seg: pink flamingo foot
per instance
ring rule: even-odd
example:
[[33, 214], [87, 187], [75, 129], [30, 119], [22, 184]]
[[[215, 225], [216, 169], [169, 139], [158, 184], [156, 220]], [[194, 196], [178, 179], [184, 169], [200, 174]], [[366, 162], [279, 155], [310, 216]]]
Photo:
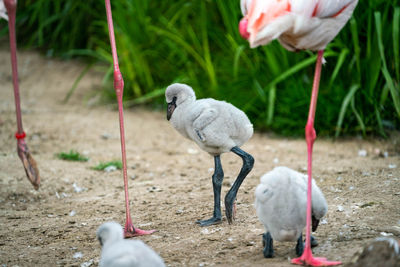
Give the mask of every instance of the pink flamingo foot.
[[127, 238], [135, 237], [137, 236], [148, 235], [152, 234], [158, 230], [144, 230], [137, 228], [134, 227], [132, 223], [127, 222], [125, 226], [124, 233], [124, 237]]
[[293, 264], [309, 266], [333, 266], [342, 264], [342, 262], [338, 261], [329, 261], [325, 258], [321, 257], [315, 257], [315, 258], [311, 256], [311, 257], [307, 259], [302, 257], [296, 258], [291, 260], [292, 265]]
[[312, 252], [310, 248], [305, 248], [303, 254], [299, 257], [291, 260], [292, 265], [293, 264], [309, 266], [333, 266], [343, 264], [339, 261], [329, 261], [325, 258], [321, 257], [313, 257]]
[[36, 162], [31, 155], [24, 139], [22, 138], [18, 138], [17, 136], [17, 149], [18, 155], [22, 162], [28, 179], [32, 184], [35, 190], [39, 190], [40, 181], [39, 170], [38, 170]]

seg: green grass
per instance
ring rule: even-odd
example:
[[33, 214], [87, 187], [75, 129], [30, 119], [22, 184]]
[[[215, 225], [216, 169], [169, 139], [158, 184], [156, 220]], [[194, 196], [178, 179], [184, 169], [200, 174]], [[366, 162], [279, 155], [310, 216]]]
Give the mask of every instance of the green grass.
[[85, 162], [89, 160], [89, 158], [82, 155], [78, 152], [73, 150], [68, 151], [70, 152], [61, 152], [56, 155], [59, 159], [70, 161], [76, 161]]
[[[303, 136], [307, 116], [316, 56], [310, 50], [296, 53], [286, 51], [276, 40], [267, 46], [250, 49], [247, 42], [240, 37], [237, 28], [241, 17], [239, 1], [224, 1], [182, 0], [170, 1], [129, 0], [125, 1], [111, 1], [120, 66], [125, 81], [124, 100], [127, 106], [148, 104], [152, 107], [165, 110], [164, 89], [173, 82], [189, 83], [195, 90], [198, 98], [211, 97], [230, 102], [245, 111], [257, 129], [271, 131], [284, 135]], [[324, 52], [327, 63], [323, 68], [315, 125], [319, 136], [368, 135], [386, 136], [391, 130], [400, 130], [400, 111], [399, 86], [400, 76], [399, 39], [400, 9], [398, 0], [375, 0], [371, 1], [360, 1], [350, 21]], [[83, 56], [88, 59], [88, 68], [94, 63], [102, 63], [104, 94], [111, 101], [115, 102], [115, 94], [112, 85], [112, 58], [109, 43], [104, 3], [92, 0], [83, 2], [70, 0], [61, 1], [27, 0], [19, 3], [18, 20], [18, 38], [21, 46], [41, 48], [47, 55], [58, 55], [64, 58]], [[82, 76], [80, 76], [68, 94], [66, 91], [66, 101], [73, 92]], [[7, 30], [1, 30], [0, 35], [7, 34]]]
[[107, 167], [111, 166], [115, 166], [118, 169], [122, 169], [122, 162], [117, 160], [116, 161], [102, 162], [91, 168], [95, 170], [104, 171]]

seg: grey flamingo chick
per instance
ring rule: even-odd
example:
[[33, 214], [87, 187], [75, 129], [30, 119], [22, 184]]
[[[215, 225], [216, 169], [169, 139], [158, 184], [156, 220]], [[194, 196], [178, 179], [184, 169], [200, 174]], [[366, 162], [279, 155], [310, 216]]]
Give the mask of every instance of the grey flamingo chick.
[[[286, 167], [277, 167], [265, 174], [261, 177], [260, 182], [255, 191], [256, 200], [255, 205], [258, 217], [265, 227], [266, 232], [263, 236], [264, 251], [263, 251], [264, 257], [269, 258], [273, 257], [274, 253], [273, 246], [273, 240], [282, 241], [297, 241], [296, 250], [297, 257], [301, 255], [304, 249], [302, 238], [302, 232], [306, 224], [307, 180], [307, 176]], [[323, 194], [313, 179], [312, 184], [312, 231], [316, 230], [320, 220], [327, 212], [327, 203]], [[318, 246], [316, 241], [311, 235], [311, 247]]]
[[222, 219], [220, 205], [220, 200], [221, 188], [224, 175], [220, 159], [220, 154], [231, 151], [242, 158], [243, 164], [240, 173], [229, 191], [225, 197], [226, 218], [230, 224], [233, 220], [233, 208], [238, 190], [247, 175], [251, 170], [254, 164], [254, 159], [251, 155], [239, 148], [243, 144], [253, 136], [253, 126], [243, 111], [224, 101], [219, 101], [210, 98], [197, 100], [194, 91], [190, 86], [183, 84], [176, 83], [167, 87], [165, 94], [168, 105], [167, 114], [167, 118], [175, 129], [182, 135], [187, 138], [194, 141], [199, 147], [213, 156], [215, 165], [214, 172], [212, 179], [214, 195], [214, 208], [213, 217], [209, 219], [196, 221], [202, 226], [206, 226], [220, 223]]
[[115, 222], [106, 222], [99, 227], [96, 234], [99, 241], [102, 247], [102, 251], [99, 266], [102, 267], [165, 267], [164, 261], [159, 255], [143, 242], [139, 240], [125, 240], [122, 226]]

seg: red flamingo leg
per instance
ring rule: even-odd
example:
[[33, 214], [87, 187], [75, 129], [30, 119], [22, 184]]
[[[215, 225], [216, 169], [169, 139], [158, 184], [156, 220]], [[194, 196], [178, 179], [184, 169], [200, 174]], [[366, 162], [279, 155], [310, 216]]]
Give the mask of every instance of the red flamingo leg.
[[316, 138], [316, 133], [314, 127], [314, 120], [315, 116], [318, 93], [321, 71], [323, 55], [323, 50], [319, 50], [318, 54], [314, 79], [313, 84], [312, 93], [309, 111], [308, 120], [305, 129], [305, 133], [307, 145], [308, 159], [308, 183], [307, 200], [306, 239], [304, 251], [302, 255], [298, 258], [292, 259], [291, 263], [300, 265], [317, 266], [327, 266], [338, 265], [342, 263], [339, 261], [329, 261], [325, 258], [314, 258], [312, 254], [311, 247], [310, 237], [311, 233], [311, 214], [312, 192], [312, 157], [313, 145]]
[[105, 0], [107, 19], [108, 24], [110, 41], [111, 45], [114, 65], [114, 89], [115, 89], [118, 102], [119, 114], [121, 145], [122, 156], [123, 170], [124, 186], [125, 194], [126, 218], [126, 222], [124, 232], [125, 238], [143, 235], [151, 234], [155, 232], [155, 230], [146, 231], [134, 227], [131, 218], [129, 205], [128, 184], [127, 174], [126, 159], [125, 141], [124, 130], [123, 107], [123, 103], [122, 103], [124, 83], [122, 75], [119, 69], [117, 51], [115, 43], [115, 39], [114, 32], [111, 9], [110, 0]]
[[30, 153], [27, 145], [24, 139], [26, 135], [23, 130], [21, 113], [20, 102], [19, 86], [18, 79], [18, 74], [16, 48], [15, 20], [16, 17], [17, 1], [15, 0], [5, 0], [4, 3], [8, 13], [9, 19], [8, 23], [9, 27], [10, 48], [11, 56], [12, 74], [13, 82], [17, 124], [18, 129], [15, 135], [17, 142], [17, 151], [20, 158], [24, 166], [27, 177], [32, 184], [35, 189], [38, 190], [40, 182], [39, 170], [38, 170], [36, 162], [33, 158]]

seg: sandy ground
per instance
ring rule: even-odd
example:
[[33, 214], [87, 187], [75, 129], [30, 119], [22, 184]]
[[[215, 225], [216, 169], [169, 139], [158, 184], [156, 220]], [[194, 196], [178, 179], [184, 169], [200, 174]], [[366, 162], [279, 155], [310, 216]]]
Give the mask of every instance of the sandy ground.
[[[94, 71], [85, 76], [68, 105], [60, 103], [84, 66], [76, 62], [65, 62], [43, 58], [33, 52], [21, 52], [19, 56], [23, 121], [29, 146], [40, 168], [42, 183], [39, 191], [34, 191], [27, 179], [16, 152], [16, 142], [13, 136], [16, 129], [8, 49], [0, 49], [0, 265], [9, 266], [97, 266], [101, 248], [95, 237], [96, 228], [105, 221], [114, 220], [123, 224], [125, 219], [122, 171], [102, 172], [90, 169], [98, 162], [120, 159], [118, 115], [116, 110], [108, 106], [92, 106], [101, 87], [102, 76]], [[275, 166], [282, 165], [304, 172], [306, 164], [306, 148], [304, 140], [291, 140], [258, 133], [242, 148], [255, 156], [256, 164], [238, 192], [237, 218], [232, 226], [225, 219], [221, 225], [203, 228], [195, 224], [196, 220], [211, 217], [213, 201], [211, 178], [214, 159], [190, 141], [182, 138], [165, 119], [165, 114], [138, 109], [132, 109], [125, 112], [129, 185], [132, 217], [135, 225], [145, 229], [158, 229], [154, 235], [138, 237], [156, 250], [169, 266], [290, 266], [288, 259], [295, 257], [294, 243], [275, 243], [275, 259], [263, 259], [261, 239], [263, 228], [257, 217], [253, 206], [255, 189], [261, 175]], [[400, 236], [400, 138], [395, 136], [387, 141], [354, 139], [334, 141], [318, 139], [315, 145], [314, 174], [328, 201], [329, 210], [324, 222], [315, 234], [321, 244], [313, 250], [315, 255], [348, 263], [356, 251], [376, 237], [384, 235]], [[233, 182], [241, 166], [241, 159], [231, 153], [222, 155], [225, 178], [223, 186], [223, 197]], [[57, 159], [54, 154], [74, 149], [91, 157], [88, 162], [68, 162]], [[376, 150], [389, 153], [387, 157], [377, 155]], [[84, 190], [78, 193], [74, 189], [73, 183]], [[367, 156], [358, 155], [364, 149]]]

